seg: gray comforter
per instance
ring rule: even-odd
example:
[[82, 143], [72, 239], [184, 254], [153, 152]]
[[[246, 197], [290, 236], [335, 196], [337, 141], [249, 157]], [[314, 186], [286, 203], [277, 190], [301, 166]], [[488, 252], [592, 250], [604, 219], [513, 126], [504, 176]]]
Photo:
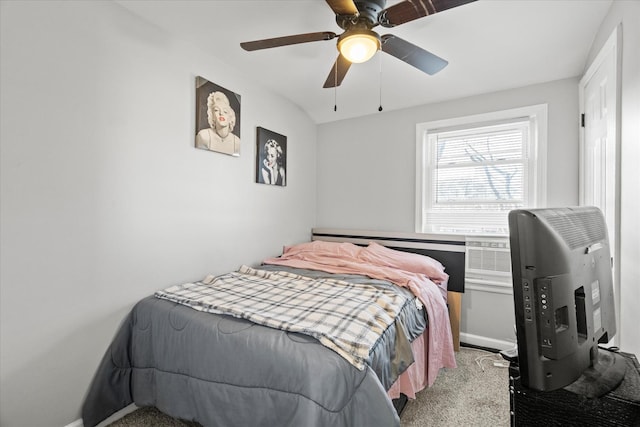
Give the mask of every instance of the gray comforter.
[[[399, 426], [399, 418], [385, 391], [412, 360], [407, 343], [423, 332], [426, 325], [424, 310], [418, 310], [412, 297], [405, 304], [395, 324], [388, 328], [372, 350], [365, 369], [360, 371], [336, 353], [323, 346], [314, 338], [270, 328], [229, 316], [201, 312], [182, 305], [149, 296], [136, 304], [121, 326], [99, 366], [81, 410], [85, 427], [93, 426], [131, 403], [141, 406], [154, 406], [173, 417], [196, 421], [207, 426]], [[379, 286], [392, 287], [400, 292], [408, 292], [389, 283], [354, 275], [340, 275], [297, 269], [289, 269], [307, 276], [330, 276], [342, 280], [361, 281]], [[287, 269], [282, 267], [263, 266], [264, 269]]]

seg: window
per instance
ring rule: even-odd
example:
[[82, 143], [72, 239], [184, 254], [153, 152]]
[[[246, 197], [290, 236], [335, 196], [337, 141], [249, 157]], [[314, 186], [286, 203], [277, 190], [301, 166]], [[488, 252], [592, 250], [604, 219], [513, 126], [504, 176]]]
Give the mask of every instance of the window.
[[525, 207], [544, 206], [544, 160], [546, 156], [546, 105], [541, 105], [480, 115], [420, 124], [417, 127], [417, 194], [416, 231], [425, 233], [508, 234], [507, 214], [510, 210]]

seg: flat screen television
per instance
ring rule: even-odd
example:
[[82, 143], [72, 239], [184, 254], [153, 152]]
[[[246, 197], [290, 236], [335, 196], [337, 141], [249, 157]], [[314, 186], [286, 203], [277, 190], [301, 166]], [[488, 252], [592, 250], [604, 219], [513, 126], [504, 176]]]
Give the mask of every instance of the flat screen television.
[[508, 215], [511, 252], [517, 343], [517, 357], [522, 385], [542, 392], [564, 388], [592, 397], [597, 397], [616, 387], [624, 377], [626, 363], [620, 355], [600, 348], [598, 344], [610, 342], [616, 332], [612, 265], [606, 224], [602, 213], [597, 207], [565, 207], [561, 208], [527, 209], [512, 210]]

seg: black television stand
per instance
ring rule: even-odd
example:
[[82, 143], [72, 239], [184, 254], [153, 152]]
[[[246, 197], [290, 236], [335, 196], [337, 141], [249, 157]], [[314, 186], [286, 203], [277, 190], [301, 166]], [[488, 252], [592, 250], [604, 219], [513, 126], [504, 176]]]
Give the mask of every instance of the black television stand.
[[[593, 393], [585, 391], [584, 384], [575, 386], [577, 382], [565, 388], [546, 392], [534, 390], [525, 387], [521, 384], [519, 368], [515, 360], [511, 361], [509, 370], [510, 406], [511, 426], [533, 427], [538, 426], [599, 426], [631, 426], [636, 427], [640, 426], [640, 366], [634, 354], [619, 352], [614, 356], [623, 356], [622, 361], [626, 362], [624, 379], [615, 389], [599, 397], [587, 397]], [[594, 376], [598, 377], [602, 374], [596, 371]], [[583, 378], [579, 381], [585, 382]], [[591, 381], [587, 378], [586, 382]]]
[[627, 358], [623, 355], [617, 352], [596, 347], [594, 352], [593, 365], [585, 370], [577, 380], [563, 388], [576, 394], [590, 398], [599, 398], [616, 389], [622, 382], [626, 376]]

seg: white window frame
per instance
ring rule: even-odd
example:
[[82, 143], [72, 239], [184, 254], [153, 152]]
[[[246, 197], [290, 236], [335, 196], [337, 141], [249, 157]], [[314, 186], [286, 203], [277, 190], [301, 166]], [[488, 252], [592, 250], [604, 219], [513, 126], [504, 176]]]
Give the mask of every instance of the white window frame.
[[[468, 116], [421, 123], [416, 125], [416, 191], [415, 232], [437, 234], [438, 232], [429, 230], [426, 226], [425, 212], [428, 207], [433, 185], [425, 185], [428, 180], [429, 169], [428, 165], [430, 160], [429, 139], [430, 134], [447, 130], [471, 128], [485, 126], [517, 119], [528, 118], [531, 124], [528, 157], [529, 165], [528, 182], [524, 183], [528, 193], [529, 207], [546, 207], [546, 194], [547, 134], [547, 104], [536, 105]], [[459, 234], [483, 234], [460, 230]], [[455, 230], [446, 232], [446, 234], [456, 234]]]

